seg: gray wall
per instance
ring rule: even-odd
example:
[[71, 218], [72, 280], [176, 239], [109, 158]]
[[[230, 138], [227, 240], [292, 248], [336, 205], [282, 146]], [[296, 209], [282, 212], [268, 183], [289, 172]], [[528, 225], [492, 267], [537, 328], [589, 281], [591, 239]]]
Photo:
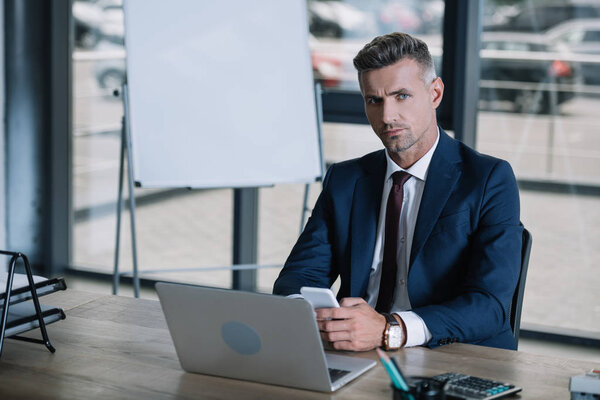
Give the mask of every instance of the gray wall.
[[51, 2], [32, 0], [3, 0], [2, 4], [4, 17], [2, 33], [5, 39], [2, 64], [4, 69], [2, 94], [5, 98], [4, 118], [2, 187], [6, 189], [0, 196], [3, 205], [1, 219], [4, 223], [3, 237], [7, 250], [25, 252], [36, 272], [51, 276], [61, 271], [67, 266], [69, 257], [70, 216], [71, 104], [71, 55], [70, 48], [71, 0], [55, 0]]

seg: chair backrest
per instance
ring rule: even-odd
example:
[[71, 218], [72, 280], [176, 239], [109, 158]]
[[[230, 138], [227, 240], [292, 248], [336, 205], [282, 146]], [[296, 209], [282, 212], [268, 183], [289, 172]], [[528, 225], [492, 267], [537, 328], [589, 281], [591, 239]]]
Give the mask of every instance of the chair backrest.
[[511, 302], [510, 311], [510, 324], [512, 329], [516, 347], [518, 347], [521, 313], [526, 279], [532, 243], [532, 235], [528, 230], [524, 228], [522, 237], [521, 264], [520, 274], [516, 288]]

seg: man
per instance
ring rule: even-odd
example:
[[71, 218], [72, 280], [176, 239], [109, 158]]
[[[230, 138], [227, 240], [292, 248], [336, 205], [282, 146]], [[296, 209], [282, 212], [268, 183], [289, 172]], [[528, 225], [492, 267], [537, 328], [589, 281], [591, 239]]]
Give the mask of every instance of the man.
[[332, 165], [324, 179], [322, 191], [305, 228], [274, 285], [274, 294], [289, 295], [299, 293], [301, 286], [330, 287], [339, 275], [341, 284], [338, 296], [341, 307], [316, 310], [322, 337], [336, 349], [361, 351], [384, 345], [388, 349], [420, 345], [437, 346], [455, 341], [515, 349], [508, 312], [519, 274], [522, 230], [519, 220], [519, 196], [514, 174], [508, 163], [476, 152], [450, 137], [437, 126], [436, 110], [442, 99], [444, 87], [440, 78], [436, 77], [432, 59], [425, 43], [406, 34], [394, 33], [376, 38], [359, 52], [354, 61], [369, 123], [386, 148], [360, 158]]

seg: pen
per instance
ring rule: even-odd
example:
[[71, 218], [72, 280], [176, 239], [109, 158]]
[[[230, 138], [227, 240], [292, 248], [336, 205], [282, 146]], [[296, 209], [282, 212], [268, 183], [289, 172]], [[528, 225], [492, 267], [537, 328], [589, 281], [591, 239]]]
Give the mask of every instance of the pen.
[[397, 389], [407, 392], [409, 391], [409, 387], [404, 380], [401, 374], [394, 364], [393, 365], [386, 353], [379, 348], [377, 348], [376, 351], [381, 361], [392, 381], [392, 382]]
[[406, 382], [406, 380], [402, 372], [400, 367], [397, 362], [395, 358], [391, 358], [390, 356], [390, 359], [392, 363], [399, 375], [401, 379], [401, 381]]

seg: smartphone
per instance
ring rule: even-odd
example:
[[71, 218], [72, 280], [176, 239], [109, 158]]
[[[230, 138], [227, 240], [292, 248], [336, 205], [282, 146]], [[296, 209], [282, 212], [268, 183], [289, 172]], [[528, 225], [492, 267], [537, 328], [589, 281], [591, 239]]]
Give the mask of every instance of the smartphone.
[[300, 290], [301, 295], [312, 305], [314, 309], [325, 308], [335, 308], [340, 307], [338, 302], [335, 296], [331, 290], [327, 288], [303, 287]]

